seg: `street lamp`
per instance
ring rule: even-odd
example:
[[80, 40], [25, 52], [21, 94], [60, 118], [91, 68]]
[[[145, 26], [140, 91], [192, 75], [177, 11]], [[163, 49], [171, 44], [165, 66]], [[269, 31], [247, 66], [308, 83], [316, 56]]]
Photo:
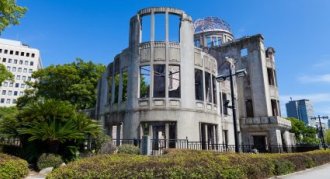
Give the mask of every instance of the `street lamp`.
[[[229, 71], [229, 75], [221, 75], [217, 77], [216, 78], [217, 81], [225, 81], [228, 77], [230, 80], [231, 98], [232, 104], [231, 106], [225, 105], [227, 108], [231, 108], [232, 109], [233, 117], [234, 132], [235, 146], [235, 152], [238, 153], [239, 153], [239, 146], [237, 124], [236, 110], [235, 97], [233, 80], [233, 76], [244, 77], [247, 73], [246, 69], [240, 69], [233, 73], [233, 68], [232, 70], [233, 65], [231, 61], [228, 59], [225, 61], [230, 64]], [[227, 100], [225, 103], [229, 104], [228, 103]]]
[[320, 134], [322, 145], [323, 148], [326, 149], [326, 146], [324, 138], [323, 129], [321, 121], [321, 119], [329, 119], [328, 116], [322, 116], [322, 118], [319, 114], [317, 117], [311, 117], [312, 120], [317, 120], [317, 119], [319, 120], [320, 130]]

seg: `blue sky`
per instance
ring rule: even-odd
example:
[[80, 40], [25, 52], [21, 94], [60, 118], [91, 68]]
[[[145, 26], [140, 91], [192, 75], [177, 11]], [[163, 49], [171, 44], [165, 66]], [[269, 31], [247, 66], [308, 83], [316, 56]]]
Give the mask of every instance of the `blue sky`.
[[328, 0], [248, 0], [233, 0], [229, 1], [221, 0], [205, 0], [201, 1], [193, 0], [97, 0], [18, 0], [19, 4], [28, 7], [28, 12], [22, 20], [20, 25], [7, 28], [2, 34], [2, 38], [14, 39], [22, 41], [33, 47], [40, 49], [44, 66], [52, 64], [60, 64], [71, 62], [77, 57], [103, 64], [108, 64], [116, 54], [128, 46], [128, 31], [129, 19], [141, 8], [153, 6], [167, 6], [179, 8], [185, 11], [195, 19], [207, 16], [218, 16], [225, 20], [231, 25], [234, 35], [238, 38], [245, 35], [253, 35], [261, 32], [265, 38], [265, 45], [275, 47], [278, 81], [280, 90], [282, 109], [282, 113], [285, 113], [284, 105], [291, 95], [294, 99], [305, 98], [311, 99], [314, 105], [315, 114], [330, 115], [330, 4]]

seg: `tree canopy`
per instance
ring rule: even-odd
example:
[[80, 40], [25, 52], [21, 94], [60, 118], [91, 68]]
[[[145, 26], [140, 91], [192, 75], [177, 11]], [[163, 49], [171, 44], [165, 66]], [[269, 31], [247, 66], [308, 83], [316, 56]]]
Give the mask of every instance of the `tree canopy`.
[[25, 13], [27, 9], [25, 7], [19, 6], [16, 4], [16, 0], [0, 0], [0, 34], [9, 24], [15, 25], [19, 24], [19, 20]]
[[61, 65], [52, 65], [46, 68], [36, 71], [31, 76], [37, 80], [28, 84], [34, 88], [33, 90], [26, 91], [26, 95], [18, 99], [18, 107], [24, 106], [30, 100], [34, 100], [39, 98], [52, 99], [67, 101], [76, 106], [78, 110], [82, 109], [86, 109], [94, 107], [96, 103], [96, 89], [98, 81], [105, 69], [105, 66], [100, 64], [94, 64], [92, 61], [86, 62], [81, 59], [77, 59], [75, 62], [67, 64]]
[[0, 64], [0, 86], [1, 86], [3, 81], [8, 80], [13, 80], [14, 77], [12, 73], [8, 71], [4, 65], [2, 64]]
[[304, 122], [298, 119], [294, 118], [288, 118], [291, 122], [292, 127], [290, 131], [290, 132], [294, 133], [297, 141], [297, 143], [312, 144], [319, 144], [319, 139], [316, 138], [317, 130], [317, 129], [306, 125]]

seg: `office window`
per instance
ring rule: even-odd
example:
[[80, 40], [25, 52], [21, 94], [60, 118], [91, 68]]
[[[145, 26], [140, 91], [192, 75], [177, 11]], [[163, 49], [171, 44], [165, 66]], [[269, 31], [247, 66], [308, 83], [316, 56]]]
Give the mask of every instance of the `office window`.
[[25, 81], [26, 81], [26, 76], [22, 76], [22, 80]]
[[17, 102], [16, 98], [15, 100], [14, 98], [12, 101], [13, 104], [16, 104]]
[[2, 90], [2, 95], [6, 95], [6, 90]]
[[33, 72], [32, 69], [29, 69], [29, 73], [32, 73]]
[[35, 56], [34, 52], [33, 54], [32, 52], [31, 57], [34, 58]]
[[5, 101], [5, 99], [3, 98], [1, 98], [0, 103], [4, 103]]
[[7, 70], [10, 71], [11, 69], [11, 67], [9, 66], [7, 66]]
[[20, 80], [20, 77], [22, 76], [18, 75], [16, 76], [16, 80]]
[[30, 61], [30, 66], [33, 66], [34, 64], [34, 62], [32, 61]]
[[19, 64], [22, 65], [23, 64], [23, 60], [19, 60]]
[[24, 92], [22, 91], [20, 91], [19, 96], [23, 96], [24, 94]]
[[3, 57], [2, 62], [6, 62], [6, 58], [4, 58]]
[[2, 49], [0, 49], [0, 53], [2, 53]]
[[15, 51], [15, 55], [19, 55], [19, 52], [17, 51]]
[[14, 64], [17, 64], [18, 60], [16, 59], [14, 59]]
[[24, 68], [23, 71], [25, 73], [27, 73], [27, 68]]
[[29, 57], [30, 55], [30, 53], [26, 53], [26, 57]]
[[10, 101], [12, 100], [8, 99], [6, 100], [6, 104], [10, 104]]
[[8, 82], [4, 82], [3, 85], [5, 87], [9, 86], [8, 85]]
[[31, 81], [31, 77], [29, 76], [27, 81]]
[[18, 72], [22, 72], [22, 68], [20, 66], [18, 69]]
[[10, 96], [12, 95], [12, 91], [10, 89], [8, 92], [9, 97]]
[[9, 87], [13, 87], [13, 82], [10, 82], [9, 85]]
[[15, 87], [18, 88], [19, 87], [19, 83], [15, 83]]
[[12, 70], [12, 72], [16, 72], [16, 67], [13, 67]]
[[21, 56], [24, 56], [25, 53], [23, 52], [21, 52]]
[[14, 50], [10, 50], [10, 55], [13, 55], [14, 52], [12, 51]]
[[30, 63], [27, 61], [24, 62], [26, 66], [27, 65]]
[[12, 63], [12, 59], [8, 59], [8, 63]]
[[25, 88], [25, 84], [23, 82], [21, 85], [21, 88]]
[[17, 96], [18, 95], [18, 91], [14, 91], [14, 96]]
[[7, 54], [8, 52], [7, 48], [6, 50], [5, 48], [4, 53]]

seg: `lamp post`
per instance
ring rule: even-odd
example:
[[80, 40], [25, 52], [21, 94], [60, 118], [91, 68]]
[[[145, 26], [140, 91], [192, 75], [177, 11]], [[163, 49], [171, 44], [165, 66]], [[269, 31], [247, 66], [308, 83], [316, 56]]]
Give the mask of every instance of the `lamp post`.
[[318, 119], [319, 120], [320, 130], [320, 134], [322, 145], [323, 148], [326, 149], [326, 146], [324, 138], [323, 129], [321, 119], [328, 119], [328, 116], [322, 116], [318, 115], [317, 117], [311, 117], [311, 119], [316, 120]]
[[225, 106], [232, 109], [233, 117], [234, 132], [235, 146], [235, 152], [238, 153], [239, 153], [239, 144], [237, 124], [236, 109], [235, 96], [233, 80], [233, 76], [243, 77], [244, 76], [247, 74], [246, 69], [242, 69], [238, 70], [233, 73], [233, 69], [232, 68], [233, 64], [228, 60], [225, 62], [228, 62], [230, 64], [229, 71], [229, 75], [221, 75], [217, 77], [216, 78], [217, 81], [225, 81], [229, 76], [230, 81], [231, 97], [232, 105], [230, 106]]

